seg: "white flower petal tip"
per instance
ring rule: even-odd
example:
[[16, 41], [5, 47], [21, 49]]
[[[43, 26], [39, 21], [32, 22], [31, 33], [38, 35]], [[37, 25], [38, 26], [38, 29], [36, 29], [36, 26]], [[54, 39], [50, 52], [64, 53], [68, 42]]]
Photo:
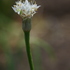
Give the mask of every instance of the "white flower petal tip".
[[13, 6], [12, 9], [23, 18], [29, 18], [33, 17], [33, 16], [36, 12], [39, 7], [42, 7], [39, 5], [38, 7], [36, 3], [30, 2], [27, 0], [26, 0], [22, 2], [22, 0], [19, 1], [18, 2], [17, 0], [16, 5]]

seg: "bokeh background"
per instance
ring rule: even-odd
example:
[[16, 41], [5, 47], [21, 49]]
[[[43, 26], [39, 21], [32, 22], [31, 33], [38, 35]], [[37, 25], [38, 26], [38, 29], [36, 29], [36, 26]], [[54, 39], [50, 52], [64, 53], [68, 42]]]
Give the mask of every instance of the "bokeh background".
[[[70, 70], [70, 0], [36, 0], [37, 4], [42, 6], [39, 9], [32, 19], [32, 28], [30, 36], [31, 51], [32, 53], [33, 59], [35, 70]], [[27, 58], [26, 50], [25, 47], [24, 34], [22, 30], [22, 18], [13, 11], [11, 7], [12, 7], [16, 0], [0, 0], [0, 70], [29, 70], [29, 66]]]

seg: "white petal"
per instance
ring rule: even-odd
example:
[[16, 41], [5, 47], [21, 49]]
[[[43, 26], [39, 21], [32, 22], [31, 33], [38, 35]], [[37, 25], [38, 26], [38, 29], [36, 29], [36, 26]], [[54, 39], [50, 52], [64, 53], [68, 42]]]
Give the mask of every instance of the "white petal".
[[17, 12], [16, 9], [17, 8], [12, 7], [12, 9], [16, 12]]
[[[15, 6], [14, 4], [14, 7], [12, 7], [14, 11], [20, 15], [20, 16], [25, 17], [29, 17], [29, 18], [33, 16], [36, 12], [37, 10], [40, 6], [37, 6], [37, 4], [34, 4], [27, 1], [29, 0], [25, 0], [25, 2], [17, 1]], [[20, 14], [20, 12], [21, 12], [21, 13]]]

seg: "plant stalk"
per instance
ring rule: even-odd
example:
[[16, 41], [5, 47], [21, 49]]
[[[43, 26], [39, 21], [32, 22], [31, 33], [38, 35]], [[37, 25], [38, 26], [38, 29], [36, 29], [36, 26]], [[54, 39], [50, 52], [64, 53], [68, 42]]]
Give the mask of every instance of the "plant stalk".
[[34, 70], [32, 58], [30, 48], [30, 42], [29, 44], [30, 38], [30, 31], [24, 31], [25, 38], [26, 48], [28, 59], [30, 67], [30, 70]]

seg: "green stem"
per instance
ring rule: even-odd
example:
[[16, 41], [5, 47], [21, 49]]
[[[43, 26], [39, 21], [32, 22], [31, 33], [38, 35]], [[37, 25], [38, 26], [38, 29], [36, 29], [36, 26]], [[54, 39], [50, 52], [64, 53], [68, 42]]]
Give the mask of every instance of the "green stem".
[[31, 70], [34, 70], [33, 66], [32, 55], [31, 57], [30, 46], [29, 42], [30, 38], [30, 31], [24, 31], [25, 37], [26, 48], [28, 59], [30, 67]]

